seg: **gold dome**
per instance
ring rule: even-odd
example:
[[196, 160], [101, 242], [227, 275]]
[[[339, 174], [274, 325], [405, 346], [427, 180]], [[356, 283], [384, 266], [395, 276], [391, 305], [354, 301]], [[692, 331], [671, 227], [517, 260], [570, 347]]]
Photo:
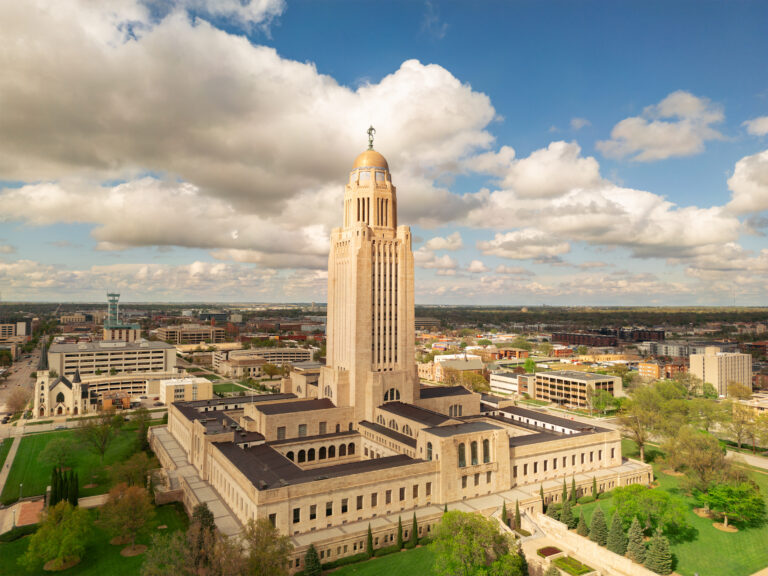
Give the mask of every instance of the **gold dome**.
[[352, 170], [364, 167], [371, 167], [382, 168], [388, 170], [388, 164], [385, 158], [378, 152], [372, 149], [368, 149], [362, 153], [356, 158]]

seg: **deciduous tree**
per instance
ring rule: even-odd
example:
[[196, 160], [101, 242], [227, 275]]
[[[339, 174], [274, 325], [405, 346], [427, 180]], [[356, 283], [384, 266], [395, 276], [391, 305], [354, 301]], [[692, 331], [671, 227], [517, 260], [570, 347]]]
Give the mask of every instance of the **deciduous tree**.
[[640, 460], [645, 462], [645, 446], [658, 422], [659, 408], [659, 397], [651, 388], [643, 387], [635, 390], [630, 400], [625, 403], [623, 412], [619, 417], [619, 422], [625, 434], [631, 438], [638, 446], [640, 453]]
[[679, 530], [687, 526], [687, 507], [685, 502], [663, 490], [649, 488], [645, 486], [636, 484], [617, 488], [613, 492], [613, 504], [617, 513], [621, 517], [623, 526], [629, 526], [633, 518], [637, 518], [646, 533], [651, 533], [658, 528], [662, 528], [666, 530]]
[[108, 502], [101, 508], [101, 521], [108, 531], [125, 543], [130, 543], [130, 549], [135, 549], [135, 543], [136, 537], [147, 529], [148, 522], [154, 517], [155, 511], [147, 491], [143, 487], [120, 484], [110, 490]]
[[19, 562], [29, 569], [33, 570], [49, 562], [51, 567], [55, 569], [80, 560], [84, 554], [88, 537], [91, 527], [90, 521], [87, 511], [72, 506], [65, 500], [46, 510], [39, 530], [29, 538], [29, 544], [26, 552]]
[[145, 452], [137, 452], [125, 461], [115, 463], [111, 468], [111, 472], [114, 483], [118, 484], [123, 483], [133, 486], [146, 486], [148, 472], [152, 467], [152, 462]]
[[702, 495], [701, 499], [709, 509], [722, 515], [727, 527], [730, 518], [750, 524], [758, 524], [764, 521], [766, 512], [764, 499], [760, 493], [759, 489], [755, 484], [748, 482], [744, 482], [736, 484], [721, 484], [711, 487], [707, 493]]
[[275, 526], [266, 518], [256, 520], [250, 519], [245, 527], [244, 540], [249, 546], [247, 561], [248, 574], [254, 576], [288, 576], [288, 558], [293, 548], [288, 536], [281, 535]]
[[432, 545], [436, 556], [434, 571], [437, 576], [472, 576], [481, 568], [488, 567], [501, 557], [509, 552], [509, 539], [500, 533], [495, 523], [479, 514], [451, 511], [443, 515], [437, 528], [434, 541]]
[[24, 387], [15, 387], [10, 393], [6, 401], [6, 406], [9, 411], [13, 413], [21, 412], [26, 406], [30, 399], [31, 395], [30, 391]]
[[74, 460], [74, 452], [73, 441], [69, 436], [65, 437], [60, 436], [50, 439], [38, 455], [37, 460], [45, 464], [56, 467], [61, 468], [71, 465]]
[[86, 445], [93, 451], [99, 454], [102, 462], [105, 454], [115, 436], [116, 432], [122, 425], [122, 418], [114, 413], [114, 411], [103, 411], [92, 417], [83, 419], [79, 421], [77, 433], [82, 442]]

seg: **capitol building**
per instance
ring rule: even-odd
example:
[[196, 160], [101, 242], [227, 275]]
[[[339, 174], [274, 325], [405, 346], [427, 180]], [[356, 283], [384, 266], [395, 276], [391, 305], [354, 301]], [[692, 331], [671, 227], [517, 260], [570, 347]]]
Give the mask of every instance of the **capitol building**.
[[560, 501], [564, 479], [569, 487], [574, 480], [580, 496], [633, 483], [651, 483], [651, 466], [622, 458], [619, 432], [518, 407], [510, 400], [477, 394], [459, 386], [424, 386], [418, 380], [414, 350], [414, 262], [410, 227], [398, 224], [397, 193], [386, 159], [370, 145], [355, 159], [345, 187], [342, 226], [332, 231], [328, 267], [327, 365], [299, 364], [283, 382], [280, 394], [172, 403], [167, 427], [152, 427], [150, 441], [167, 474], [174, 479], [188, 509], [207, 497], [227, 511], [214, 513], [224, 533], [236, 533], [248, 519], [267, 518], [292, 540], [291, 570], [301, 570], [307, 548], [314, 543], [323, 563], [363, 552], [369, 525], [377, 548], [394, 544], [399, 517], [407, 540], [415, 514], [420, 537], [431, 533], [446, 508], [499, 517], [503, 506], [512, 511], [517, 502], [523, 515], [538, 512], [550, 501]]

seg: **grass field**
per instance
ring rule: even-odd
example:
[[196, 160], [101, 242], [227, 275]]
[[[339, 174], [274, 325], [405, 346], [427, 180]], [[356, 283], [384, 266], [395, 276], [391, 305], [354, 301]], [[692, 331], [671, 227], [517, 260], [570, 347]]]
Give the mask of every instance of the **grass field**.
[[[70, 430], [36, 434], [23, 437], [0, 498], [3, 504], [8, 504], [17, 500], [19, 496], [19, 485], [23, 483], [22, 496], [43, 495], [51, 477], [51, 466], [38, 461], [38, 455], [52, 438], [69, 437], [74, 440], [75, 451], [73, 467], [78, 473], [80, 482], [80, 497], [108, 492], [109, 486], [109, 471], [104, 467], [126, 459], [135, 452], [136, 442], [136, 425], [126, 424], [116, 435], [106, 453], [102, 464], [100, 456], [78, 442], [75, 430]], [[85, 489], [90, 484], [95, 485]]]
[[246, 391], [246, 389], [242, 387], [232, 383], [224, 383], [220, 384], [213, 384], [213, 392], [220, 394], [235, 392], [239, 392]]
[[203, 377], [213, 382], [221, 379], [221, 376], [220, 376], [213, 374], [209, 374], [205, 373], [207, 374], [203, 374]]
[[0, 470], [4, 464], [13, 442], [14, 438], [5, 438], [0, 443]]
[[429, 576], [433, 574], [434, 554], [427, 545], [411, 550], [402, 551], [378, 558], [374, 558], [368, 561], [343, 567], [333, 572], [333, 576], [372, 576], [387, 575], [410, 576]]
[[[84, 559], [78, 565], [59, 573], [67, 575], [74, 574], [81, 576], [132, 576], [138, 574], [145, 555], [127, 558], [120, 555], [122, 547], [109, 544], [110, 535], [101, 530], [94, 528], [90, 536]], [[51, 573], [41, 570], [30, 572], [18, 565], [18, 559], [26, 552], [29, 537], [25, 537], [10, 543], [0, 543], [0, 575], [19, 575], [40, 576]], [[151, 535], [157, 532], [157, 527], [163, 525], [167, 526], [164, 532], [185, 529], [188, 523], [186, 515], [182, 508], [172, 505], [156, 508], [157, 515], [151, 524], [151, 529], [148, 536], [136, 540], [138, 544], [150, 544]], [[96, 511], [90, 510], [92, 517], [96, 519]]]
[[[726, 533], [714, 528], [712, 520], [700, 517], [693, 513], [693, 508], [698, 506], [694, 498], [685, 493], [680, 487], [680, 478], [667, 475], [661, 471], [662, 466], [654, 462], [653, 465], [659, 488], [683, 499], [690, 508], [686, 519], [696, 532], [693, 540], [671, 543], [672, 550], [677, 559], [676, 572], [684, 576], [692, 576], [696, 573], [701, 574], [716, 574], [720, 576], [748, 576], [768, 565], [768, 524], [760, 527], [742, 528], [738, 533]], [[613, 510], [611, 498], [575, 507], [574, 512], [577, 516], [582, 509], [588, 522], [599, 502], [609, 523]], [[764, 497], [768, 494], [768, 477], [765, 473], [751, 469], [751, 478], [759, 485]], [[638, 452], [633, 442], [624, 439], [622, 445], [624, 456], [638, 458]], [[649, 460], [660, 455], [658, 448], [646, 446], [646, 456]]]

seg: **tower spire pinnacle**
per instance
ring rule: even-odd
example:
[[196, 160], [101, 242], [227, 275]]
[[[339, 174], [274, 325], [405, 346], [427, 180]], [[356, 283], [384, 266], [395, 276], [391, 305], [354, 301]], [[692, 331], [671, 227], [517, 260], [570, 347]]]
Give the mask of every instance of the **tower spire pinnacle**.
[[373, 147], [374, 135], [376, 131], [372, 125], [371, 125], [367, 131], [369, 143], [368, 148], [368, 150], [373, 150]]

